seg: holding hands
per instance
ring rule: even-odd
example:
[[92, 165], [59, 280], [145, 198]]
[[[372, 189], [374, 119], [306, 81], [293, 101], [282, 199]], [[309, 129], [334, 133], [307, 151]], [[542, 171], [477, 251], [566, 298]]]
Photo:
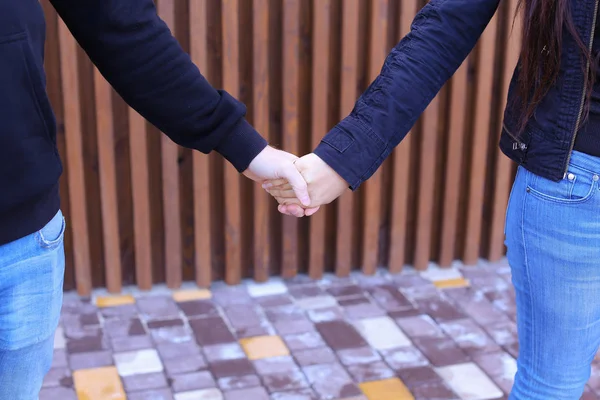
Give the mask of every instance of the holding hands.
[[[283, 175], [275, 179], [271, 178], [265, 180], [262, 187], [277, 200], [279, 204], [278, 210], [284, 214], [297, 217], [310, 216], [317, 212], [321, 205], [329, 204], [342, 195], [348, 188], [348, 183], [328, 165], [313, 152], [303, 157], [294, 159], [293, 165], [306, 186], [304, 186], [297, 180], [293, 182]], [[309, 202], [303, 201], [297, 194], [302, 196], [303, 191], [297, 189], [307, 187]], [[297, 178], [295, 174], [290, 173], [287, 175]]]

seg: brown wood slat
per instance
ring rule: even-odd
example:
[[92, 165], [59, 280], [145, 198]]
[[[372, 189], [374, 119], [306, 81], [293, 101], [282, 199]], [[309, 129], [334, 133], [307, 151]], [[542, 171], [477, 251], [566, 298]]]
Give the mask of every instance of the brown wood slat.
[[[409, 186], [412, 139], [412, 130], [398, 146], [395, 150], [393, 156], [393, 163], [392, 212], [391, 216], [389, 269], [391, 273], [399, 273], [403, 268], [406, 258], [406, 241], [409, 197], [412, 191], [407, 190]], [[399, 33], [399, 39], [401, 39], [409, 33], [412, 22], [419, 8], [419, 0], [404, 0], [401, 5], [400, 10]]]
[[118, 214], [115, 149], [114, 140], [114, 129], [112, 95], [112, 89], [97, 69], [94, 69], [94, 85], [96, 116], [96, 124], [99, 160], [101, 206], [106, 282], [108, 291], [112, 293], [120, 292], [122, 284], [122, 270], [120, 248], [120, 236]]
[[[211, 235], [210, 180], [210, 170], [209, 157], [195, 150], [192, 155], [193, 161], [194, 224], [195, 270], [195, 279], [198, 286], [203, 287], [208, 287], [212, 279], [211, 269], [212, 261]], [[208, 80], [207, 17], [207, 0], [196, 0], [189, 3], [190, 32], [190, 54], [193, 61]]]
[[[179, 185], [178, 146], [165, 135], [161, 134], [161, 143], [162, 183], [165, 260], [166, 283], [169, 288], [176, 288], [180, 286], [182, 282], [182, 268], [183, 264], [182, 251], [182, 235]], [[159, 0], [157, 8], [160, 16], [170, 28], [172, 32], [175, 32], [175, 7], [174, 0]]]
[[86, 197], [83, 167], [83, 147], [81, 127], [81, 114], [79, 97], [79, 77], [77, 65], [77, 46], [67, 27], [60, 20], [58, 30], [63, 101], [64, 119], [66, 142], [66, 163], [69, 170], [68, 178], [70, 205], [70, 220], [73, 236], [73, 249], [75, 268], [75, 278], [77, 291], [81, 295], [89, 295], [92, 287], [89, 236], [86, 205]]
[[[341, 86], [340, 94], [341, 98], [340, 113], [340, 119], [345, 118], [352, 110], [358, 96], [357, 86], [358, 76], [358, 54], [360, 11], [360, 0], [345, 0], [342, 4], [342, 45]], [[336, 256], [336, 262], [335, 271], [337, 276], [343, 277], [348, 276], [353, 266], [352, 261], [353, 247], [356, 243], [357, 231], [354, 218], [356, 203], [354, 193], [345, 193], [338, 201]]]
[[[302, 4], [300, 0], [284, 0], [283, 7], [283, 107], [283, 132], [282, 141], [284, 150], [297, 155], [299, 151], [299, 131], [298, 127], [299, 109], [300, 49], [300, 9]], [[299, 228], [298, 219], [286, 216], [282, 218], [283, 229], [282, 252], [282, 276], [289, 277], [296, 275], [299, 267]]]
[[447, 152], [447, 160], [445, 170], [445, 189], [442, 215], [439, 265], [445, 267], [450, 266], [455, 256], [456, 234], [457, 229], [460, 194], [461, 169], [463, 154], [464, 137], [466, 133], [466, 117], [465, 112], [467, 105], [468, 60], [466, 60], [453, 76], [451, 84], [449, 125]]
[[[364, 219], [363, 262], [363, 273], [370, 275], [376, 272], [378, 261], [381, 215], [382, 175], [380, 168], [364, 185], [365, 200]], [[373, 0], [371, 4], [371, 34], [368, 72], [369, 80], [372, 82], [379, 74], [384, 61], [388, 53], [387, 46], [388, 24], [388, 16], [389, 0]]]
[[[330, 51], [331, 29], [331, 14], [332, 0], [313, 0], [313, 31], [312, 98], [312, 146], [317, 147], [328, 128], [328, 92], [330, 84]], [[309, 256], [309, 276], [313, 279], [320, 279], [324, 273], [325, 263], [325, 238], [327, 214], [332, 211], [326, 206], [310, 219]]]
[[441, 104], [439, 95], [437, 95], [426, 109], [422, 117], [423, 123], [420, 141], [419, 187], [418, 194], [417, 214], [414, 265], [417, 270], [422, 270], [427, 269], [430, 260], [431, 250], [432, 229], [433, 225], [434, 191], [436, 167], [435, 164], [437, 149], [438, 132], [440, 108]]
[[[268, 140], [270, 136], [270, 114], [269, 49], [269, 23], [270, 13], [268, 0], [254, 0], [253, 5], [253, 115], [254, 127]], [[270, 268], [272, 264], [271, 225], [271, 207], [276, 207], [268, 194], [257, 185], [254, 189], [254, 279], [259, 282], [266, 281], [269, 276]]]
[[484, 199], [484, 190], [486, 171], [486, 160], [490, 131], [490, 126], [494, 65], [493, 61], [496, 51], [496, 37], [498, 25], [498, 18], [496, 14], [481, 37], [479, 44], [479, 54], [476, 101], [473, 143], [471, 152], [470, 179], [468, 189], [468, 201], [466, 233], [463, 261], [466, 265], [475, 265], [479, 259], [480, 250], [482, 219], [482, 206]]
[[[243, 219], [241, 205], [242, 199], [239, 174], [231, 164], [225, 162], [225, 180], [224, 184], [225, 194], [225, 221], [226, 227], [225, 231], [226, 239], [225, 266], [226, 270], [225, 279], [228, 284], [236, 284], [240, 282], [242, 277], [242, 245]], [[238, 98], [240, 89], [239, 58], [239, 7], [238, 0], [223, 0], [222, 5], [223, 41], [223, 86], [232, 96]]]
[[138, 287], [143, 290], [150, 290], [153, 284], [151, 235], [150, 194], [148, 164], [148, 148], [146, 126], [146, 121], [134, 110], [130, 108], [128, 113], [129, 127], [130, 153], [133, 208], [135, 263], [136, 279]]
[[[495, 172], [495, 191], [494, 191], [490, 240], [488, 257], [490, 261], [497, 261], [502, 258], [505, 252], [504, 237], [505, 214], [512, 182], [512, 174], [513, 162], [498, 149], [498, 155]], [[520, 54], [521, 42], [521, 19], [517, 18], [513, 28], [512, 23], [517, 4], [517, 0], [509, 0], [508, 7], [509, 11], [508, 16], [504, 22], [510, 35], [505, 42], [506, 50], [506, 54], [503, 73], [503, 87], [501, 91], [502, 99], [506, 99], [509, 85], [511, 79]], [[497, 111], [502, 113], [505, 102], [502, 102], [502, 108]]]

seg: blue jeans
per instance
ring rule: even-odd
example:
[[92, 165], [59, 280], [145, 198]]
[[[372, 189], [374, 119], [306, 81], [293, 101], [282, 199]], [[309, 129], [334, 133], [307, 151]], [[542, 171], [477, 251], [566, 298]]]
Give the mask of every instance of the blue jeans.
[[512, 270], [512, 278], [516, 293], [518, 335], [520, 346], [518, 368], [510, 400], [579, 400], [590, 375], [592, 362], [600, 344], [600, 158], [573, 152], [567, 176], [558, 183], [539, 177], [520, 167], [512, 190], [507, 212], [506, 233], [507, 257]]
[[37, 400], [45, 375], [51, 367], [53, 353], [54, 333], [59, 321], [62, 301], [64, 266], [63, 238], [65, 225], [62, 213], [58, 213], [44, 228], [37, 232], [10, 243], [0, 246], [0, 399], [23, 400]]

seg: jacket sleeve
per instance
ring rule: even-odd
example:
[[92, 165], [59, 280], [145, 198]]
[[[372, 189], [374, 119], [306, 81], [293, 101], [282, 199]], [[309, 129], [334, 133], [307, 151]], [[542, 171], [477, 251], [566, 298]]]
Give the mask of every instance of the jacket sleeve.
[[158, 16], [153, 0], [50, 0], [52, 4], [71, 32], [101, 73], [130, 106], [172, 139], [177, 144], [206, 153], [216, 150], [232, 163], [239, 172], [244, 171], [256, 155], [266, 147], [266, 142], [245, 119], [246, 107], [225, 92], [217, 90], [210, 85], [180, 46], [165, 23]]
[[357, 101], [350, 115], [337, 124], [323, 139], [314, 152], [347, 181], [351, 189], [355, 190], [372, 175], [406, 135], [429, 104], [470, 53], [496, 11], [500, 0], [431, 0], [414, 18], [410, 31], [391, 52], [387, 57], [379, 75]]

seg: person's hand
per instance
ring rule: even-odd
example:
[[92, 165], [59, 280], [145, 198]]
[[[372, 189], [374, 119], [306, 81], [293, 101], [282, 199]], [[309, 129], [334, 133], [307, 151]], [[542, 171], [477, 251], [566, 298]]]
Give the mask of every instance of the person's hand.
[[294, 165], [301, 174], [308, 186], [308, 190], [311, 200], [308, 206], [299, 200], [293, 188], [292, 184], [284, 179], [269, 180], [263, 184], [263, 188], [273, 196], [279, 203], [279, 211], [284, 214], [296, 216], [310, 216], [317, 212], [320, 206], [331, 203], [345, 192], [348, 188], [348, 183], [320, 158], [313, 153], [311, 153], [295, 161]]
[[243, 172], [246, 177], [260, 183], [276, 180], [286, 182], [289, 189], [297, 199], [298, 203], [306, 207], [310, 205], [311, 200], [308, 193], [307, 184], [293, 163], [299, 158], [292, 154], [267, 146], [262, 152], [258, 154], [250, 164], [247, 170]]

